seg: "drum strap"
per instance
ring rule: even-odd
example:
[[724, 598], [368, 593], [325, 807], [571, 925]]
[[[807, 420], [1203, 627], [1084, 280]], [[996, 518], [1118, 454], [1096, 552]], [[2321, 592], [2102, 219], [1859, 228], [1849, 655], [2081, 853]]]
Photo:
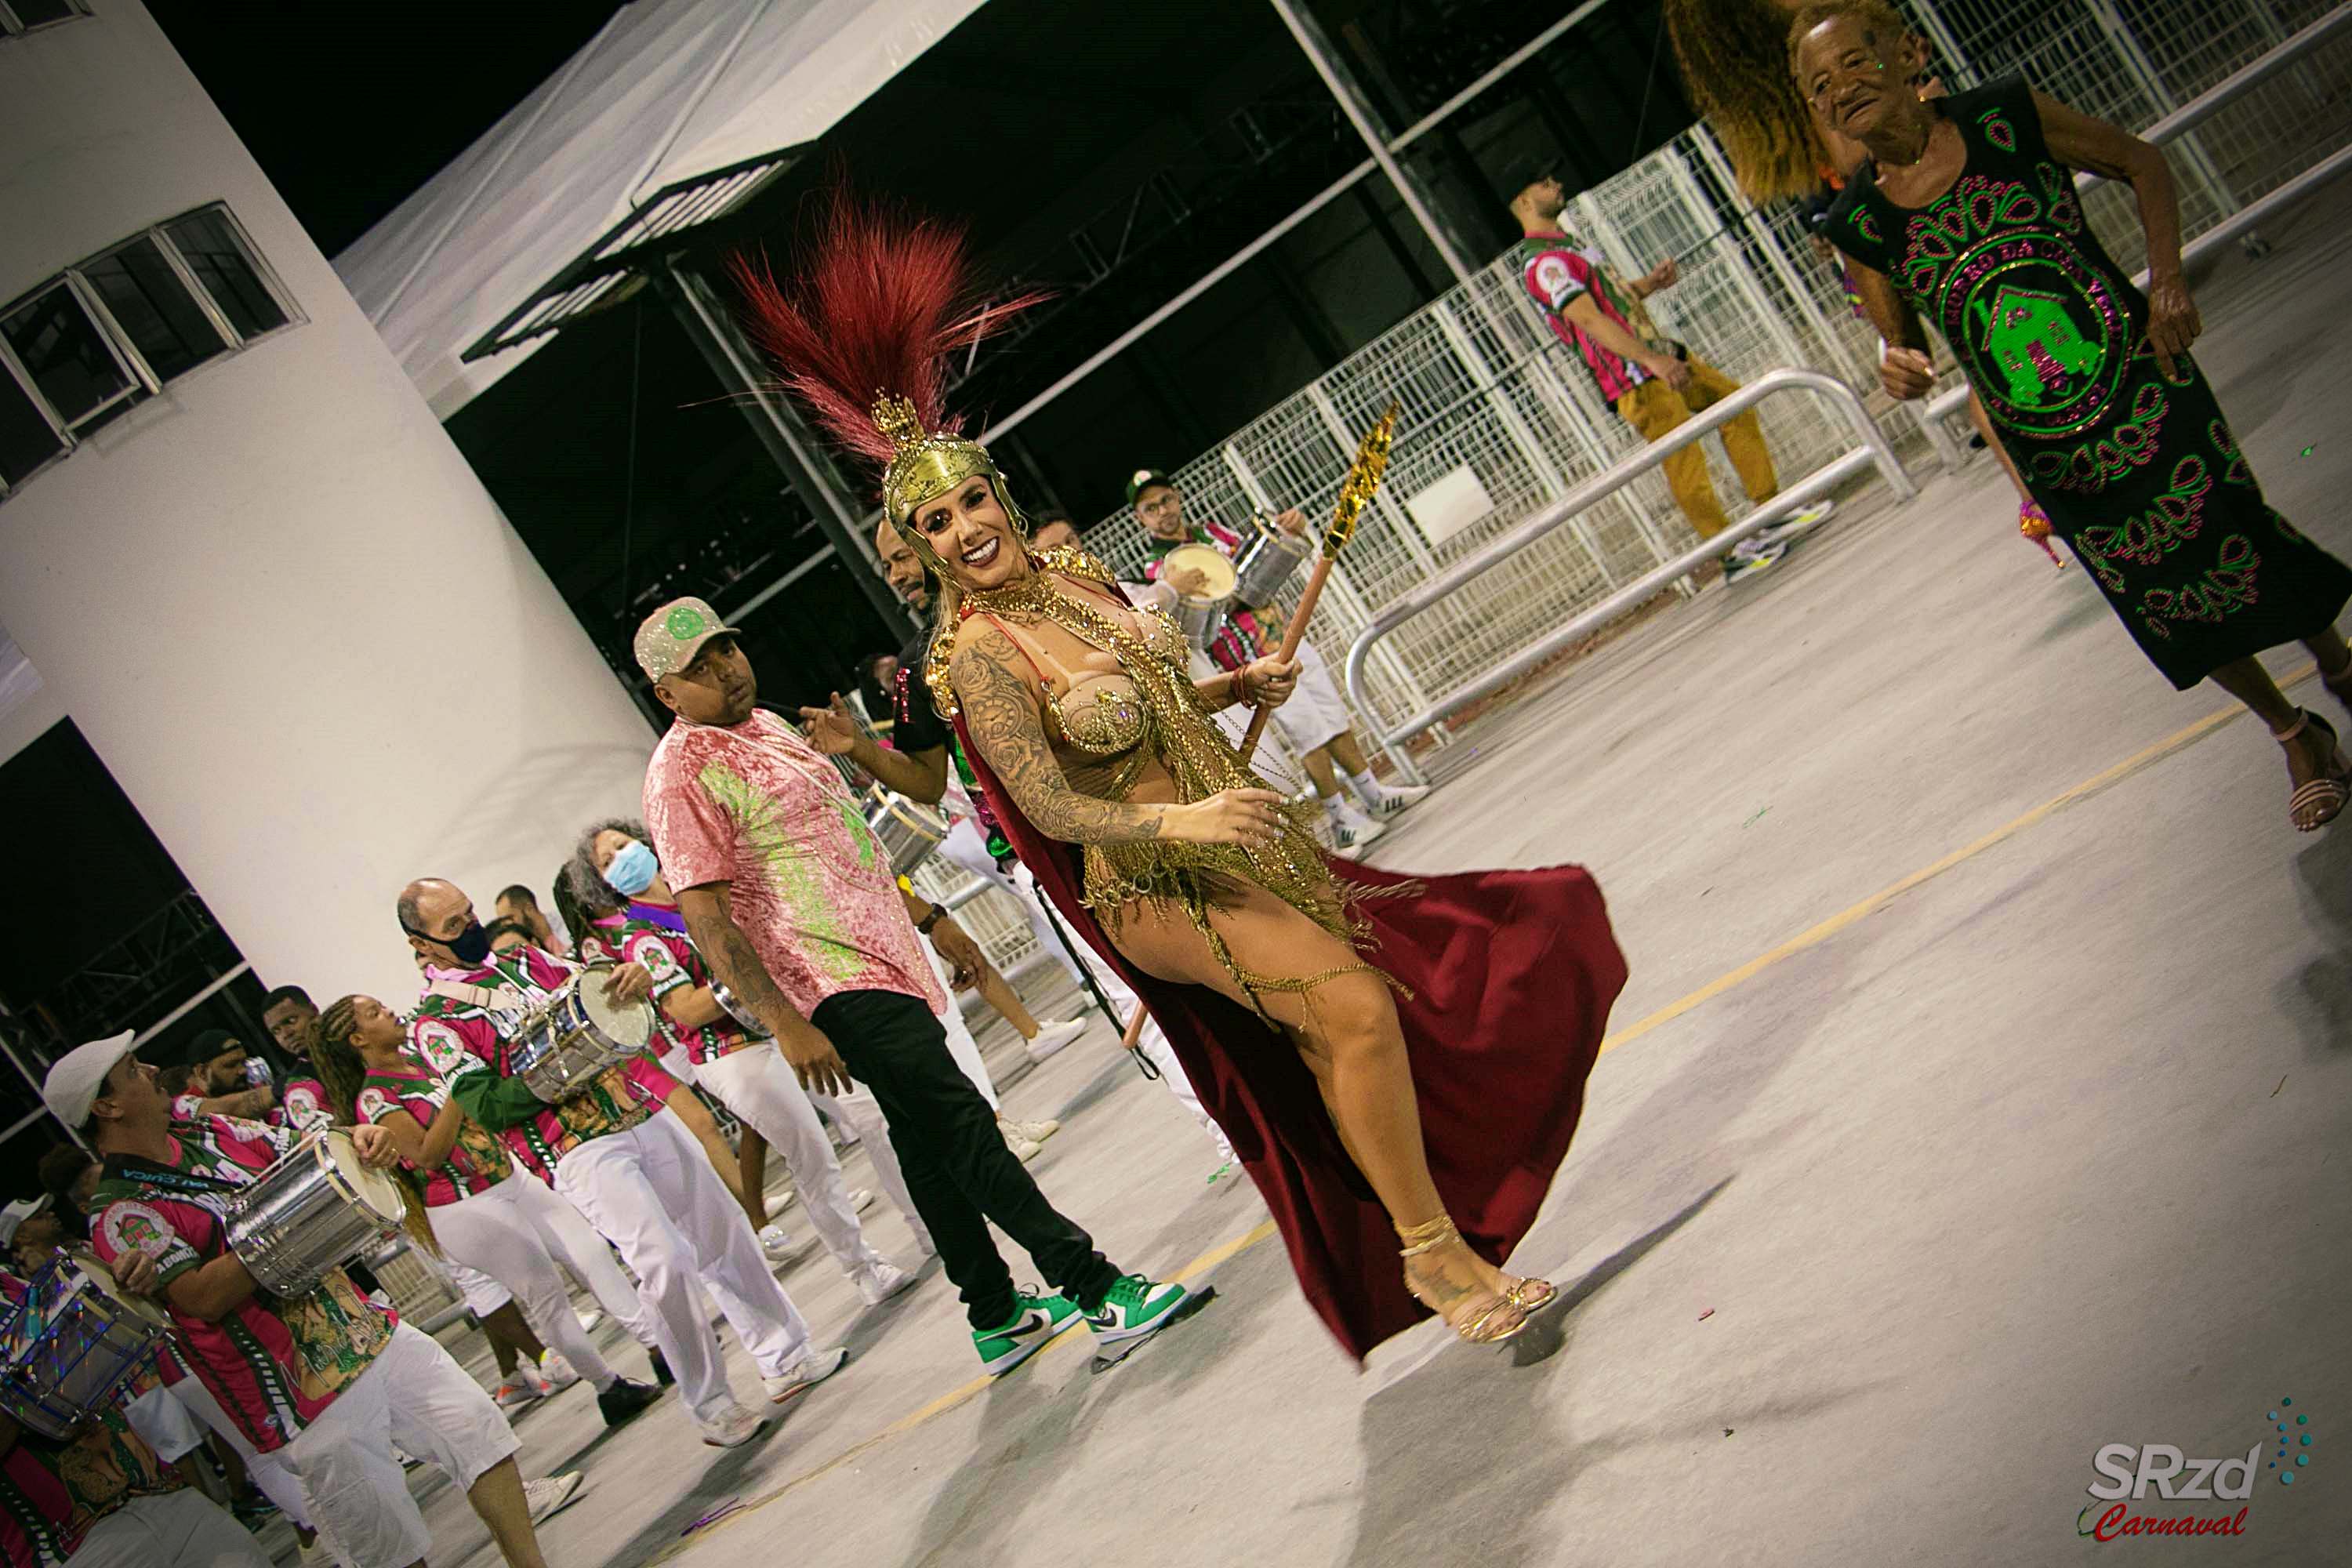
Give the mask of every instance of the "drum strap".
[[530, 1000], [522, 990], [510, 984], [493, 989], [448, 979], [436, 979], [425, 989], [427, 994], [487, 1012], [507, 1012], [525, 1007]]
[[146, 1186], [201, 1197], [226, 1194], [235, 1195], [242, 1190], [238, 1184], [164, 1165], [140, 1156], [118, 1152], [108, 1155], [101, 1175], [108, 1181], [121, 1180]]

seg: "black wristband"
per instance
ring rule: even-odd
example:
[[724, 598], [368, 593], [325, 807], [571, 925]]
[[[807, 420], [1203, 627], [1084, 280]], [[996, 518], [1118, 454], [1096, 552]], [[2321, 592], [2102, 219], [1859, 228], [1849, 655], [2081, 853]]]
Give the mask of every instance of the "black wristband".
[[925, 916], [915, 923], [919, 933], [928, 937], [939, 922], [947, 916], [948, 912], [943, 906], [932, 904]]

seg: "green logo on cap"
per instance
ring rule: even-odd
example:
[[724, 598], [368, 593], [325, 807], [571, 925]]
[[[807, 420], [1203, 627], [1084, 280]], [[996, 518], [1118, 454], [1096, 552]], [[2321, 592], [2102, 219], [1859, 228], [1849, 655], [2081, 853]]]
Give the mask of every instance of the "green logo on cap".
[[704, 616], [698, 610], [690, 606], [680, 606], [671, 611], [666, 621], [666, 628], [674, 640], [682, 642], [689, 639], [703, 631], [707, 624]]

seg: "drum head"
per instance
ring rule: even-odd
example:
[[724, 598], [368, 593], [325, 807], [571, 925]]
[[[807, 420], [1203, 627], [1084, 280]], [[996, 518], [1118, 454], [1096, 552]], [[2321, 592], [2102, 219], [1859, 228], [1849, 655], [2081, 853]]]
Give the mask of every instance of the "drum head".
[[885, 794], [878, 816], [894, 818], [920, 837], [934, 843], [943, 840], [950, 826], [942, 815], [929, 807], [897, 794]]
[[343, 1190], [360, 1205], [388, 1224], [403, 1221], [405, 1212], [398, 1184], [387, 1172], [364, 1166], [349, 1132], [330, 1129], [312, 1135], [321, 1142], [318, 1157], [335, 1173]]
[[1207, 581], [1201, 594], [1178, 595], [1187, 604], [1212, 605], [1228, 598], [1235, 589], [1236, 574], [1232, 562], [1213, 545], [1195, 542], [1181, 545], [1170, 551], [1163, 559], [1160, 574], [1163, 582], [1174, 571], [1190, 568], [1200, 571]]
[[604, 995], [604, 985], [611, 973], [610, 965], [590, 966], [575, 979], [577, 1002], [590, 1022], [614, 1043], [632, 1050], [645, 1047], [653, 1037], [654, 1017], [651, 1004], [645, 1001], [617, 1005]]
[[115, 1314], [143, 1321], [158, 1328], [168, 1328], [171, 1321], [160, 1304], [149, 1298], [131, 1294], [121, 1289], [109, 1268], [89, 1247], [78, 1245], [62, 1249], [66, 1260], [84, 1275], [98, 1293], [109, 1301]]

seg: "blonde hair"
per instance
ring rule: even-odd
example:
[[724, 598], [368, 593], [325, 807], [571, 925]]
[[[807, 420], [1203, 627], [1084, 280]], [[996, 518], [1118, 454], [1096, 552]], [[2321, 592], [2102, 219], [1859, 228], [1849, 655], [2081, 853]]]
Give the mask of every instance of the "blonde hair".
[[1773, 0], [1664, 0], [1664, 14], [1689, 98], [1722, 142], [1742, 195], [1754, 204], [1811, 194], [1821, 186], [1828, 153], [1808, 107], [1799, 93], [1789, 68], [1790, 8]]

